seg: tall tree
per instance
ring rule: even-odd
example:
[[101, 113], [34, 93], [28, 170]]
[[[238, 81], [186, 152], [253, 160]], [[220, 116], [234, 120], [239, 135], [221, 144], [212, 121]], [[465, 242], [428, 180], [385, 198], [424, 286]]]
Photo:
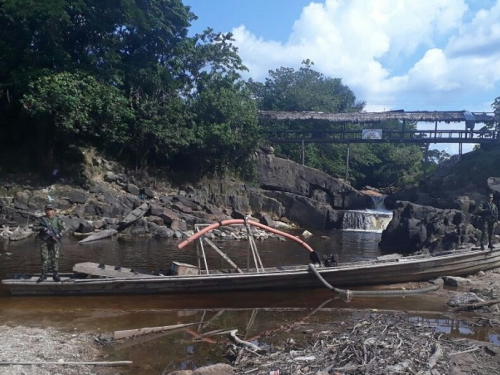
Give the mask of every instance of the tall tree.
[[257, 108], [245, 83], [238, 74], [220, 74], [214, 73], [199, 81], [198, 88], [189, 108], [195, 124], [197, 142], [189, 151], [189, 155], [185, 155], [184, 162], [191, 162], [191, 167], [202, 175], [208, 172], [222, 174], [231, 171], [239, 172], [245, 176], [251, 176], [251, 171], [249, 160], [252, 153], [256, 148], [260, 138], [257, 117]]
[[[189, 38], [187, 33], [190, 22], [197, 17], [179, 0], [50, 0], [34, 2], [30, 0], [2, 0], [0, 6], [0, 128], [5, 147], [24, 144], [24, 151], [32, 154], [32, 160], [47, 170], [53, 162], [52, 157], [57, 145], [82, 144], [98, 146], [103, 151], [114, 152], [119, 151], [139, 168], [152, 164], [164, 165], [195, 149], [211, 151], [206, 163], [217, 164], [217, 155], [227, 161], [224, 153], [228, 148], [228, 140], [236, 141], [241, 123], [249, 124], [249, 130], [256, 125], [247, 119], [250, 101], [248, 92], [243, 90], [238, 71], [245, 70], [230, 34], [217, 33], [210, 29]], [[188, 108], [205, 108], [206, 112], [188, 113]], [[221, 142], [210, 133], [217, 134], [226, 141]], [[218, 111], [223, 115], [218, 117], [212, 114]], [[230, 112], [226, 99], [233, 107]], [[217, 151], [218, 147], [224, 148], [222, 153]], [[241, 115], [239, 119], [232, 111]]]
[[[342, 83], [341, 78], [330, 78], [312, 69], [313, 63], [307, 59], [299, 70], [284, 67], [270, 72], [264, 83], [250, 81], [250, 86], [260, 110], [281, 111], [312, 111], [336, 113], [357, 112], [362, 111], [365, 103], [357, 100], [351, 89]], [[366, 185], [381, 186], [394, 183], [405, 184], [418, 179], [422, 166], [422, 154], [417, 146], [406, 146], [402, 148], [390, 145], [351, 144], [349, 166], [350, 164], [349, 180], [358, 187]], [[329, 143], [320, 143], [305, 145], [305, 163], [309, 166], [320, 169], [335, 176], [344, 177], [347, 146]], [[267, 121], [262, 129], [273, 132], [281, 132], [282, 136], [297, 138], [304, 134], [317, 138], [327, 137], [328, 131], [343, 130], [341, 126], [325, 121], [305, 120], [307, 121]], [[276, 144], [276, 152], [297, 162], [302, 162], [302, 146], [298, 143]], [[376, 126], [383, 130], [401, 130], [402, 124], [397, 121], [387, 121]], [[355, 124], [346, 124], [346, 130], [361, 131], [365, 125]], [[385, 177], [381, 170], [390, 171], [392, 175]], [[415, 128], [416, 124], [406, 124], [407, 129]]]

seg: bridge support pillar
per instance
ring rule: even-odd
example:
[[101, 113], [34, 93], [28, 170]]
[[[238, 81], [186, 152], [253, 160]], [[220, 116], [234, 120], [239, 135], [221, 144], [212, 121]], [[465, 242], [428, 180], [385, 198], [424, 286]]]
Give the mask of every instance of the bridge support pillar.
[[345, 179], [346, 183], [348, 182], [349, 174], [349, 166], [350, 148], [350, 143], [347, 143], [346, 161], [345, 170]]

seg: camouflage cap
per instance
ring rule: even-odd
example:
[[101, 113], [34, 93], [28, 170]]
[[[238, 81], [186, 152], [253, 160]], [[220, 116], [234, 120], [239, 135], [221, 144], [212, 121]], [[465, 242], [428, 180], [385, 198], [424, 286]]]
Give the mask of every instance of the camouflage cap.
[[54, 206], [51, 204], [46, 204], [45, 206], [45, 210], [54, 210]]
[[489, 193], [488, 196], [489, 198], [493, 198], [494, 196], [494, 194], [493, 193]]

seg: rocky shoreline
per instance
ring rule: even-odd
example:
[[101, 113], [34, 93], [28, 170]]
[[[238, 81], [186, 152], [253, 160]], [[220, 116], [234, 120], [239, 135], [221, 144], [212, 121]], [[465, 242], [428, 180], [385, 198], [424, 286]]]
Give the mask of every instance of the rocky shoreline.
[[[249, 215], [269, 226], [293, 225], [316, 229], [340, 229], [344, 210], [371, 208], [373, 190], [364, 192], [354, 189], [340, 179], [336, 179], [323, 173], [274, 156], [271, 152], [261, 152], [256, 156], [259, 160], [258, 180], [253, 185], [229, 179], [206, 181], [174, 187], [147, 179], [139, 179], [116, 164], [96, 156], [90, 156], [78, 180], [60, 180], [48, 185], [20, 183], [6, 177], [0, 185], [0, 224], [7, 228], [30, 226], [43, 211], [43, 206], [49, 201], [56, 206], [69, 231], [83, 234], [115, 228], [125, 235], [179, 238], [196, 224], [210, 223], [231, 218], [241, 218]], [[317, 323], [285, 328], [282, 345], [258, 355], [233, 349], [234, 358], [223, 366], [227, 373], [269, 373], [282, 364], [282, 373], [301, 373], [307, 370], [326, 373], [334, 370], [341, 374], [374, 373], [400, 373], [408, 370], [423, 375], [440, 375], [491, 374], [498, 370], [500, 352], [493, 345], [466, 340], [452, 340], [430, 329], [424, 329], [407, 320], [404, 313], [363, 311], [363, 319], [332, 327]], [[477, 216], [473, 215], [474, 202], [452, 208], [445, 205], [439, 208], [417, 204], [418, 199], [403, 200], [404, 195], [393, 195], [392, 199], [394, 212], [393, 220], [382, 236], [381, 247], [386, 251], [406, 249], [410, 251], [450, 249], [478, 242]], [[16, 349], [23, 357], [10, 356], [10, 360], [25, 360], [40, 361], [57, 358], [57, 350], [63, 337], [68, 352], [65, 359], [78, 358], [93, 360], [100, 357], [100, 350], [91, 333], [79, 334], [81, 341], [74, 341], [74, 333], [45, 329], [35, 333], [25, 326], [3, 327], [0, 352], [6, 353], [11, 342], [29, 342], [30, 337], [43, 336], [42, 343]], [[500, 274], [498, 269], [457, 281], [458, 286], [436, 292], [443, 297], [443, 304], [454, 296], [463, 296], [467, 291], [468, 301], [492, 301], [491, 305], [474, 308], [474, 316], [463, 316], [449, 305], [447, 309], [450, 316], [479, 325], [488, 325], [500, 331], [500, 313], [494, 301], [500, 298]], [[359, 329], [361, 322], [373, 336], [382, 337], [389, 334], [398, 341], [383, 341], [398, 348], [386, 348], [367, 341], [367, 330]], [[131, 223], [123, 224], [125, 216], [145, 203], [148, 207], [143, 216]], [[126, 370], [92, 368], [79, 368], [77, 373], [110, 374], [127, 373]], [[64, 366], [54, 366], [45, 371], [52, 374], [76, 373]], [[304, 340], [294, 346], [289, 339], [298, 332]], [[22, 368], [25, 374], [37, 373], [46, 367]], [[238, 232], [220, 231], [213, 235], [238, 237]], [[339, 350], [358, 354], [355, 359], [340, 355]], [[420, 346], [409, 345], [418, 331]], [[490, 178], [488, 187], [499, 181]], [[204, 374], [203, 370], [182, 372]], [[312, 358], [316, 364], [298, 358]], [[7, 368], [17, 373], [18, 367]], [[374, 359], [383, 356], [383, 363]], [[55, 351], [45, 352], [49, 346]]]
[[[131, 174], [126, 174], [122, 166], [95, 156], [88, 156], [77, 179], [69, 180], [60, 179], [55, 183], [44, 186], [21, 185], [6, 179], [0, 189], [0, 225], [13, 227], [31, 225], [43, 212], [43, 206], [49, 202], [54, 205], [70, 232], [86, 233], [106, 229], [118, 229], [124, 234], [160, 237], [180, 237], [182, 232], [192, 228], [196, 224], [211, 223], [231, 218], [250, 216], [269, 226], [274, 226], [276, 221], [314, 229], [325, 229], [340, 228], [344, 211], [359, 208], [369, 208], [373, 202], [371, 196], [355, 189], [349, 185], [320, 171], [286, 160], [275, 157], [271, 152], [260, 152], [255, 155], [258, 160], [258, 180], [253, 185], [232, 179], [198, 181], [199, 183], [176, 186], [146, 178], [141, 179]], [[127, 226], [123, 225], [124, 216], [145, 203], [149, 204], [148, 209], [141, 218]]]
[[[162, 372], [170, 375], [243, 374], [248, 373], [267, 374], [273, 371], [280, 374], [301, 374], [305, 373], [354, 375], [359, 374], [391, 374], [410, 373], [424, 375], [488, 375], [498, 373], [500, 362], [500, 349], [492, 342], [478, 341], [465, 337], [458, 338], [445, 334], [427, 319], [416, 320], [409, 317], [418, 312], [369, 309], [355, 311], [351, 318], [332, 322], [313, 319], [316, 309], [299, 320], [285, 322], [274, 330], [262, 332], [261, 337], [251, 342], [259, 344], [259, 351], [245, 346], [245, 342], [231, 342], [228, 333], [219, 340], [212, 340], [210, 345], [217, 345], [227, 358], [220, 357], [219, 364], [191, 370], [175, 370], [170, 365]], [[2, 374], [96, 374], [100, 375], [146, 373], [137, 365], [110, 367], [71, 365], [48, 365], [43, 362], [104, 362], [110, 360], [105, 353], [115, 345], [124, 345], [123, 341], [111, 341], [112, 332], [99, 332], [67, 331], [50, 328], [31, 328], [29, 325], [1, 326], [0, 331], [3, 339], [0, 344], [1, 361], [6, 362], [33, 362], [39, 365], [22, 365], [4, 366], [0, 369]], [[500, 279], [500, 270], [491, 270], [456, 281], [456, 286], [433, 292], [436, 303], [442, 304], [442, 312], [458, 326], [488, 329], [491, 335], [500, 334], [500, 311], [495, 303], [499, 301]], [[491, 303], [464, 308], [479, 301], [491, 301]], [[266, 345], [267, 341], [275, 344]]]

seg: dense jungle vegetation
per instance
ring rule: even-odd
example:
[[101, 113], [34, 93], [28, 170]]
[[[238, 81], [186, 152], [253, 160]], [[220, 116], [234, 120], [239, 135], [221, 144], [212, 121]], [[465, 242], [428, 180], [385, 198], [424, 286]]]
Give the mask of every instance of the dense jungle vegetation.
[[[313, 69], [314, 63], [306, 59], [300, 69], [281, 67], [271, 71], [265, 82], [245, 81], [241, 75], [246, 69], [231, 41], [232, 36], [209, 29], [190, 37], [187, 32], [196, 15], [179, 0], [50, 0], [42, 1], [20, 0], [2, 0], [0, 6], [0, 171], [33, 170], [46, 174], [58, 163], [71, 160], [71, 150], [80, 147], [92, 147], [139, 170], [151, 168], [166, 170], [172, 173], [186, 171], [194, 177], [228, 173], [251, 177], [251, 154], [266, 141], [266, 128], [308, 126], [313, 124], [258, 123], [258, 110], [346, 112], [363, 111], [364, 105], [340, 79], [327, 77]], [[355, 185], [382, 186], [408, 184], [419, 180], [423, 170], [423, 151], [419, 146], [379, 145], [352, 145], [350, 181]], [[306, 164], [335, 175], [343, 176], [346, 145], [312, 144], [306, 148]], [[301, 154], [299, 143], [276, 146], [276, 153], [300, 162]], [[431, 149], [431, 159], [433, 166], [448, 155]], [[400, 128], [399, 122], [387, 122], [382, 128]], [[493, 103], [500, 110], [500, 97]]]

